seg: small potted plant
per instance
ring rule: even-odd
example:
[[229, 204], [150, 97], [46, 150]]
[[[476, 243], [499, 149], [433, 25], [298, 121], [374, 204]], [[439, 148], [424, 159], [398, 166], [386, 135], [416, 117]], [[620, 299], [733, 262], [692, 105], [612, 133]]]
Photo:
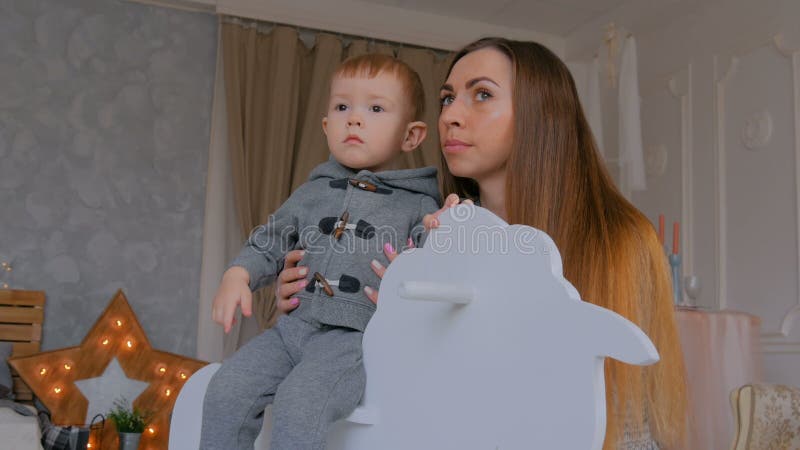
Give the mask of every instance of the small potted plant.
[[114, 408], [106, 414], [106, 418], [113, 421], [119, 435], [119, 450], [137, 450], [140, 438], [152, 415], [151, 413], [142, 411], [135, 407], [131, 407], [128, 401], [124, 399], [114, 401]]

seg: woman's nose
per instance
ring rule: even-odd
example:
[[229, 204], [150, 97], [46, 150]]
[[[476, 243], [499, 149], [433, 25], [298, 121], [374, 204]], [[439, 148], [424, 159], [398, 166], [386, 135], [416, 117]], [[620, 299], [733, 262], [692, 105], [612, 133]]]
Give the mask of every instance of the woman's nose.
[[457, 100], [454, 100], [451, 104], [441, 109], [440, 120], [442, 124], [448, 127], [462, 127], [464, 123], [463, 112]]

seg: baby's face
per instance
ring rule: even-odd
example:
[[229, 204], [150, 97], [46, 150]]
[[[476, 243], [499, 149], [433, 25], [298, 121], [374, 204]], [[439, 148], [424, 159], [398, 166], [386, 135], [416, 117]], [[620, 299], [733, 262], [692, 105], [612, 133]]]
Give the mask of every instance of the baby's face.
[[390, 168], [391, 162], [400, 152], [409, 122], [409, 101], [404, 93], [403, 84], [393, 73], [380, 73], [374, 79], [363, 76], [351, 77], [338, 76], [332, 80], [330, 100], [327, 111], [327, 116], [323, 121], [323, 128], [326, 134], [329, 149], [339, 163], [355, 170], [368, 169], [374, 172]]

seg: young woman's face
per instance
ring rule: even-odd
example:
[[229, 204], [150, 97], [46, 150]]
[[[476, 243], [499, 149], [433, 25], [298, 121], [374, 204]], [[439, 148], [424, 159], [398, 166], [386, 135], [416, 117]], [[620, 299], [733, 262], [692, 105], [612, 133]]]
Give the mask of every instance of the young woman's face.
[[479, 182], [500, 176], [504, 179], [506, 165], [511, 152], [514, 124], [512, 96], [513, 90], [512, 63], [506, 55], [494, 48], [484, 48], [465, 55], [454, 65], [440, 93], [441, 109], [438, 125], [442, 150], [449, 169], [455, 176], [472, 178]]

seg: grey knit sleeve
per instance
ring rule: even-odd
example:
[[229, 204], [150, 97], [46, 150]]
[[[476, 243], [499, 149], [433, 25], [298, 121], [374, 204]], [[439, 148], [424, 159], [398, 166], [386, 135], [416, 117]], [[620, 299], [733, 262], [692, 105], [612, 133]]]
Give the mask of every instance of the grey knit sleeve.
[[247, 270], [250, 276], [250, 289], [254, 291], [273, 282], [278, 274], [282, 270], [286, 253], [293, 249], [298, 240], [298, 221], [296, 211], [295, 201], [292, 196], [274, 213], [270, 216], [266, 224], [260, 225], [252, 231], [246, 243], [236, 258], [228, 266], [240, 266]]

